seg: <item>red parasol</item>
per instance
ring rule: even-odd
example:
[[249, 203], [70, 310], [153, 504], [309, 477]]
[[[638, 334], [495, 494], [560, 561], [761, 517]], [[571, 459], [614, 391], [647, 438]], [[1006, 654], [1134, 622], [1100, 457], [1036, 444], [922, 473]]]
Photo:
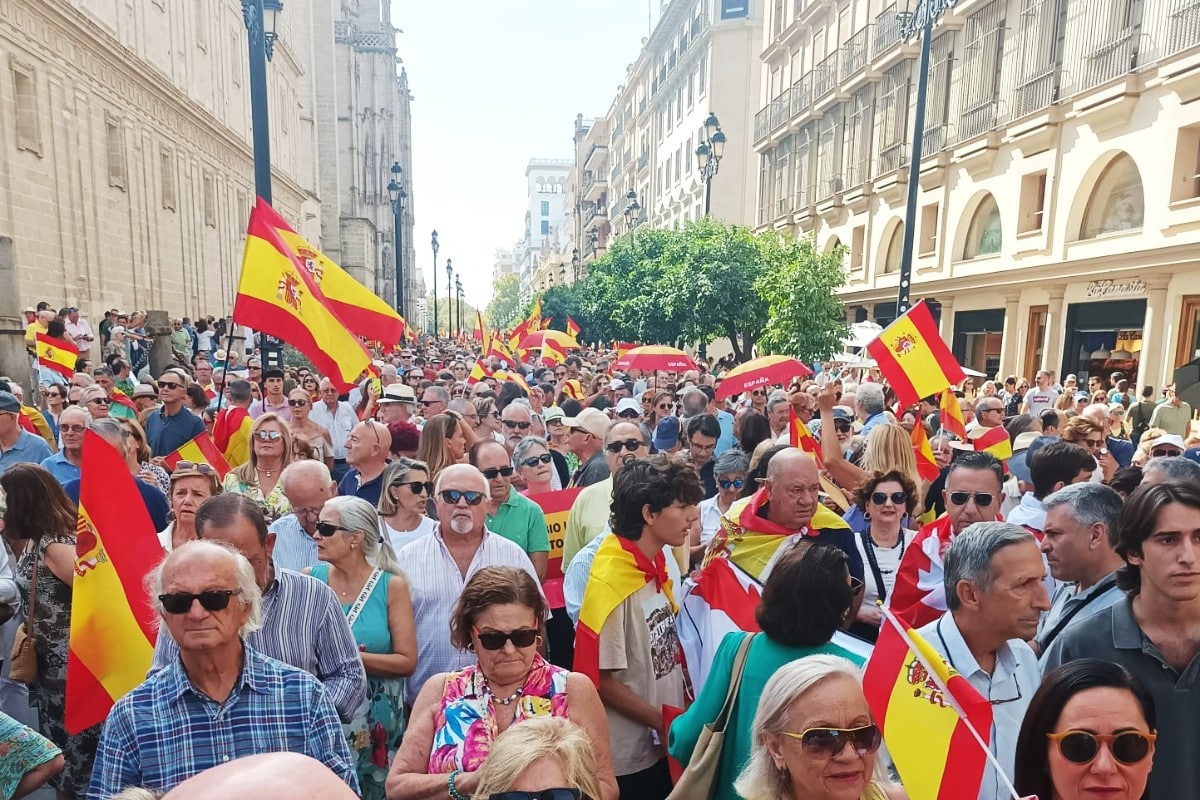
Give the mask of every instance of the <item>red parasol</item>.
[[813, 376], [812, 370], [795, 358], [778, 355], [768, 355], [756, 358], [738, 366], [724, 375], [715, 395], [718, 400], [765, 386], [778, 385], [786, 388], [793, 378]]
[[634, 348], [623, 354], [613, 365], [613, 369], [636, 369], [648, 372], [657, 371], [671, 371], [678, 372], [698, 369], [695, 361], [685, 352], [673, 347], [658, 345], [650, 345]]

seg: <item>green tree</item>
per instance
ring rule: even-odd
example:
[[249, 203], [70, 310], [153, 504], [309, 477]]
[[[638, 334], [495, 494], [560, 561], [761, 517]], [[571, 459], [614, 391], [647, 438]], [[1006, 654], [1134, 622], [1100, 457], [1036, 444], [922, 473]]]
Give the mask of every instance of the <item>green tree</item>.
[[485, 312], [486, 321], [489, 329], [509, 327], [516, 322], [518, 314], [521, 309], [520, 296], [519, 275], [511, 274], [503, 277], [493, 285], [493, 297]]
[[[581, 302], [582, 314], [586, 320], [585, 338], [601, 340], [617, 339], [663, 343], [674, 342], [682, 336], [683, 323], [662, 307], [662, 298], [657, 295], [666, 276], [667, 268], [662, 258], [678, 231], [646, 229], [618, 238], [604, 254], [589, 265], [588, 277], [583, 283]], [[577, 318], [581, 325], [585, 325], [585, 320]]]
[[844, 249], [838, 248], [827, 254], [818, 253], [811, 237], [795, 240], [771, 232], [758, 237], [765, 265], [755, 284], [755, 290], [767, 305], [768, 316], [759, 341], [764, 352], [793, 356], [805, 362], [823, 360], [841, 350], [841, 339], [846, 335], [847, 327], [844, 307], [836, 292], [846, 281], [843, 267]]
[[[457, 327], [459, 320], [459, 300], [455, 297], [448, 298], [444, 295], [437, 297], [438, 307], [438, 313], [437, 326], [439, 335], [450, 335]], [[475, 308], [465, 301], [461, 303], [462, 308], [461, 319], [463, 328], [469, 336], [475, 326]], [[431, 293], [426, 296], [426, 307], [429, 311], [427, 315], [431, 327], [433, 323], [433, 310], [434, 297]]]

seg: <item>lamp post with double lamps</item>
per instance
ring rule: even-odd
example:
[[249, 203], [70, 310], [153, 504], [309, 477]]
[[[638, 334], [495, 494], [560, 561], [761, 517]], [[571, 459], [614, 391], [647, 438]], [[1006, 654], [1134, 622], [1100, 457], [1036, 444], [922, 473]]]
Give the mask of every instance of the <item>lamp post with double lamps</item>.
[[407, 319], [404, 307], [403, 247], [403, 207], [407, 194], [405, 189], [400, 183], [403, 168], [396, 161], [391, 168], [392, 178], [387, 187], [391, 201], [394, 218], [395, 277], [396, 303], [396, 312]]
[[452, 293], [453, 287], [452, 279], [453, 275], [452, 260], [448, 258], [446, 262], [447, 290], [447, 332], [449, 337], [453, 323]]
[[726, 141], [726, 137], [715, 114], [710, 113], [704, 124], [704, 139], [697, 147], [695, 151], [700, 177], [705, 186], [705, 195], [704, 212], [705, 216], [709, 216], [711, 211], [711, 187], [713, 178], [717, 175], [722, 157]]
[[432, 233], [433, 269], [433, 325], [432, 334], [434, 339], [437, 339], [438, 323], [437, 275], [438, 271], [437, 263], [439, 248], [438, 233], [435, 229]]

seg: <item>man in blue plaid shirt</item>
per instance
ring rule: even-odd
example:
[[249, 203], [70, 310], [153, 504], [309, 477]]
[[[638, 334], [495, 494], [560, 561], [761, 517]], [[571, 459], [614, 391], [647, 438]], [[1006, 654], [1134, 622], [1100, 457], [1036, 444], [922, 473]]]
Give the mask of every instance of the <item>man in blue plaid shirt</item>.
[[88, 798], [103, 800], [131, 785], [165, 792], [205, 769], [254, 753], [291, 752], [308, 755], [330, 768], [357, 793], [359, 788], [353, 760], [336, 710], [322, 684], [308, 672], [261, 655], [244, 643], [243, 637], [262, 623], [262, 601], [252, 565], [244, 556], [221, 542], [198, 540], [184, 544], [169, 555], [153, 576], [153, 598], [164, 625], [179, 646], [179, 657], [118, 701], [109, 714], [97, 753]]

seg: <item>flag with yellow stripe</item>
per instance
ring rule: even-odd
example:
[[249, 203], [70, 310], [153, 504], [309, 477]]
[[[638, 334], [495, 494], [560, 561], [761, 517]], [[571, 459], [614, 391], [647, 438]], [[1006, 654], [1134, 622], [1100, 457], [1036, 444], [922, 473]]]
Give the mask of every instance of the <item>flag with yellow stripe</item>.
[[180, 462], [196, 464], [207, 464], [214, 469], [222, 480], [229, 471], [230, 467], [223, 455], [206, 432], [203, 432], [165, 457], [164, 462], [167, 469], [173, 472]]
[[959, 399], [951, 390], [947, 389], [941, 393], [939, 403], [941, 427], [953, 433], [961, 439], [965, 441], [967, 437], [966, 425]]
[[1000, 426], [985, 428], [977, 428], [972, 432], [973, 436], [971, 441], [973, 449], [978, 452], [986, 452], [1003, 462], [1011, 458], [1013, 453], [1010, 439], [1006, 429]]
[[35, 336], [36, 354], [40, 365], [61, 375], [69, 380], [74, 374], [79, 350], [73, 343], [38, 332]]
[[915, 404], [922, 398], [931, 396], [964, 380], [965, 374], [938, 331], [928, 307], [924, 301], [920, 301], [881, 332], [879, 336], [867, 346], [867, 350], [894, 391], [898, 401], [904, 406]]
[[65, 699], [65, 726], [72, 735], [103, 721], [116, 701], [144, 680], [152, 660], [157, 633], [157, 616], [145, 588], [145, 579], [161, 558], [161, 550], [152, 521], [122, 454], [93, 431], [87, 431], [83, 446], [76, 539], [75, 577], [73, 582]]

